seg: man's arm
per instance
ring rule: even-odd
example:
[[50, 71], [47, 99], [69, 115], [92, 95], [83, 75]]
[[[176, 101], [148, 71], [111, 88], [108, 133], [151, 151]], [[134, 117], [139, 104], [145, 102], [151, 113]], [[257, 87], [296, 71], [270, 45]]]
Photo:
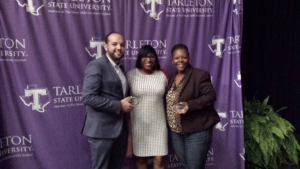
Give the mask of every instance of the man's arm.
[[99, 96], [101, 89], [102, 79], [100, 66], [95, 62], [91, 62], [86, 68], [85, 70], [85, 74], [83, 88], [82, 95], [83, 103], [95, 109], [105, 112], [109, 113], [120, 114], [122, 109], [121, 101], [119, 100], [111, 100], [107, 98]]

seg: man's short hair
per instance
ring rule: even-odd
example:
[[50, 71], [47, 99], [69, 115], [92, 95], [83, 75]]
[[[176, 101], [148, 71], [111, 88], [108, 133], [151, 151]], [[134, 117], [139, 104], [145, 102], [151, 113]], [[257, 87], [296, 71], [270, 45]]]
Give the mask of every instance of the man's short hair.
[[111, 34], [118, 34], [122, 36], [124, 40], [125, 40], [124, 36], [121, 34], [117, 32], [110, 32], [110, 33], [106, 35], [105, 42], [107, 45], [108, 43], [108, 39]]

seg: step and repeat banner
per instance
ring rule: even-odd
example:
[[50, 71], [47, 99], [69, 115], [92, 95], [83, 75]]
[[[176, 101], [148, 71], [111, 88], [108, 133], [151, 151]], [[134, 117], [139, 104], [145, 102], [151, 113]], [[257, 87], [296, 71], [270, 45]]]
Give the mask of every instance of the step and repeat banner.
[[[244, 169], [243, 113], [241, 87], [240, 58], [241, 51], [243, 0], [7, 0], [0, 3], [0, 79], [1, 83], [0, 92], [0, 169], [91, 169], [91, 160], [90, 149], [86, 137], [80, 134], [85, 116], [85, 108], [82, 102], [81, 94], [85, 67], [91, 61], [100, 57], [105, 53], [103, 46], [106, 35], [113, 31], [122, 33], [126, 40], [126, 50], [123, 63], [127, 72], [134, 68], [139, 48], [148, 44], [154, 47], [158, 55], [161, 66], [171, 74], [176, 70], [172, 65], [171, 49], [175, 44], [184, 43], [189, 47], [190, 57], [190, 62], [194, 67], [206, 70], [211, 73], [211, 79], [217, 93], [217, 99], [215, 106], [221, 118], [221, 122], [214, 127], [213, 142], [208, 154], [206, 169]], [[166, 169], [182, 169], [181, 165], [176, 156], [170, 142], [169, 153], [166, 157]], [[135, 169], [135, 160], [129, 158], [124, 160], [124, 169]], [[153, 163], [149, 160], [149, 167]]]

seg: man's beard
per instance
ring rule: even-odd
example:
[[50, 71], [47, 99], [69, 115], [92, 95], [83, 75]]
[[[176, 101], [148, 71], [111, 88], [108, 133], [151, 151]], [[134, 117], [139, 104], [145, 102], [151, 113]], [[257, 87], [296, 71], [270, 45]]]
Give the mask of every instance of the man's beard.
[[119, 61], [124, 57], [124, 53], [120, 58], [116, 56], [115, 56], [114, 52], [109, 52], [108, 50], [108, 53], [109, 57], [113, 60]]

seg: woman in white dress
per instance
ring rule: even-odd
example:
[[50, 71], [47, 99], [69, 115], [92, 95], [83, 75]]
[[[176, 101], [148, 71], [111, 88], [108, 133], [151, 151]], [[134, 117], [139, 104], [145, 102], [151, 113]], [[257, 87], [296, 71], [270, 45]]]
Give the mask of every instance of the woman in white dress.
[[144, 45], [139, 51], [136, 63], [136, 68], [128, 72], [127, 76], [132, 96], [137, 98], [139, 102], [131, 113], [131, 131], [129, 135], [129, 148], [132, 142], [133, 148], [133, 154], [136, 156], [138, 169], [147, 169], [147, 161], [149, 157], [153, 158], [153, 169], [164, 169], [163, 156], [168, 155], [168, 149], [167, 130], [164, 100], [164, 96], [167, 84], [167, 77], [160, 69], [157, 55], [153, 47], [149, 45]]

